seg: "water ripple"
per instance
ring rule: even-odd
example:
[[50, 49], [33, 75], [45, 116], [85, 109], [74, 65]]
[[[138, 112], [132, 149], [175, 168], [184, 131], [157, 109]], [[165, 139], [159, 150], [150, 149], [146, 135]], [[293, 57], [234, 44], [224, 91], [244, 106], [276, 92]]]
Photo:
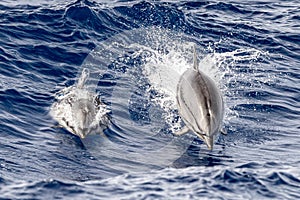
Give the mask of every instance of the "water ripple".
[[[299, 93], [300, 65], [299, 6], [297, 1], [233, 1], [229, 2], [207, 1], [123, 1], [55, 0], [51, 2], [45, 0], [17, 2], [9, 0], [0, 3], [0, 136], [0, 191], [2, 199], [52, 199], [56, 198], [89, 199], [111, 198], [128, 199], [299, 199], [299, 159], [300, 139], [299, 134], [300, 98]], [[163, 114], [156, 102], [147, 101], [148, 96], [160, 96], [147, 88], [149, 84], [139, 66], [150, 60], [154, 66], [160, 65], [172, 67], [173, 72], [177, 66], [185, 66], [190, 60], [187, 42], [196, 43], [203, 70], [214, 69], [226, 102], [225, 126], [229, 135], [220, 137], [213, 152], [204, 151], [201, 141], [194, 139], [181, 157], [163, 169], [155, 168], [149, 163], [142, 166], [150, 169], [137, 173], [122, 169], [122, 165], [132, 169], [136, 162], [127, 158], [132, 154], [121, 157], [114, 146], [102, 143], [108, 147], [97, 155], [90, 151], [80, 139], [59, 127], [49, 115], [49, 109], [53, 102], [56, 92], [75, 83], [82, 65], [94, 49], [120, 46], [111, 52], [120, 55], [108, 67], [99, 62], [97, 78], [96, 91], [100, 91], [103, 101], [115, 109], [113, 122], [107, 133], [109, 138], [122, 148], [133, 150], [152, 150], [163, 142], [154, 137], [145, 145], [143, 135], [132, 136], [136, 133], [146, 133], [153, 123], [162, 128], [159, 137], [169, 136], [169, 126], [163, 126], [162, 120]], [[108, 43], [119, 34], [135, 30], [145, 30], [143, 37], [137, 35], [127, 35], [113, 45]], [[129, 44], [133, 39], [146, 38], [140, 46], [121, 47], [120, 43]], [[131, 88], [137, 86], [130, 98], [121, 88]], [[154, 41], [156, 48], [145, 48], [148, 41]], [[178, 123], [178, 118], [169, 118], [167, 122]], [[103, 60], [109, 58], [108, 51], [103, 51]], [[114, 160], [109, 155], [114, 155], [119, 159]], [[120, 98], [114, 98], [117, 93]]]

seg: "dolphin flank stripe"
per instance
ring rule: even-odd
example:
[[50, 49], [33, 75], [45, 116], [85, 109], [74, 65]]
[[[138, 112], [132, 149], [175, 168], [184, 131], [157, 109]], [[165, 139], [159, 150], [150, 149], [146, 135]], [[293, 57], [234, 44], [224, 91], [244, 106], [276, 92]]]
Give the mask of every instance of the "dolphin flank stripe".
[[[202, 90], [200, 91], [204, 91], [204, 96], [203, 94], [205, 108], [208, 112], [210, 114], [209, 106], [208, 105], [209, 100], [210, 102], [211, 96], [209, 92], [205, 81], [199, 71], [198, 69], [197, 74], [198, 78], [202, 81], [200, 82], [204, 84], [200, 84], [200, 87], [202, 87]], [[200, 125], [197, 122], [198, 126]], [[206, 132], [205, 134], [207, 134]]]
[[[194, 117], [195, 120], [196, 118], [196, 117], [193, 113], [191, 109], [192, 108], [189, 108], [187, 103], [186, 103], [185, 99], [182, 99], [183, 102], [185, 106], [188, 110], [190, 114]], [[192, 127], [192, 126], [189, 122], [184, 122], [190, 126], [188, 127]], [[198, 128], [201, 129], [199, 125], [198, 124]], [[181, 104], [178, 102], [177, 100], [178, 104]], [[199, 134], [201, 134], [200, 132]], [[196, 122], [197, 124], [197, 121]]]

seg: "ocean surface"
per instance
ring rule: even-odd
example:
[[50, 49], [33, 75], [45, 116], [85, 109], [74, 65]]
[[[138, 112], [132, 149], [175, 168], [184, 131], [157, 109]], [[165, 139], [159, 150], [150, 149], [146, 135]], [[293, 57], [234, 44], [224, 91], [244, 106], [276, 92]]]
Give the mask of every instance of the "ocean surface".
[[[0, 3], [0, 193], [0, 199], [300, 199], [300, 5], [298, 0], [285, 1], [281, 0], [184, 1], [176, 0], [163, 1], [83, 0], [27, 0], [21, 1], [5, 0]], [[181, 74], [191, 66], [194, 44], [200, 64], [199, 68], [213, 78], [221, 89], [226, 104], [224, 124], [227, 136], [221, 134], [212, 151], [207, 150], [207, 146], [192, 133], [179, 137], [172, 134], [183, 126], [174, 102], [176, 94], [176, 85]], [[93, 135], [82, 140], [61, 127], [51, 115], [51, 107], [57, 100], [60, 91], [77, 83], [83, 69], [90, 70], [89, 90], [97, 94], [110, 110], [110, 123], [102, 135]]]

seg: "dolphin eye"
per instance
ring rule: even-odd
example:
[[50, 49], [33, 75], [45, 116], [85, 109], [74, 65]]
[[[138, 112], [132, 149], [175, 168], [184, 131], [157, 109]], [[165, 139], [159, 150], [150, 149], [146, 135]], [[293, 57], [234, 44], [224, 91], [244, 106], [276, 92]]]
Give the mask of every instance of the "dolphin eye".
[[207, 113], [207, 117], [210, 117], [210, 113]]

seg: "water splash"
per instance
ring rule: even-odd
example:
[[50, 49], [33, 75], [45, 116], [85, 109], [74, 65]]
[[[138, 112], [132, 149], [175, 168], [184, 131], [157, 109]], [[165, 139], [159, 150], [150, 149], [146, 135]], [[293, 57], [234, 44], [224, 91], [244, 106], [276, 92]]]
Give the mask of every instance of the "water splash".
[[[100, 91], [105, 102], [110, 103], [112, 124], [106, 133], [108, 140], [94, 137], [81, 140], [93, 156], [100, 159], [109, 158], [108, 163], [103, 162], [103, 164], [112, 166], [119, 171], [128, 170], [138, 171], [147, 168], [153, 169], [153, 168], [169, 166], [184, 153], [193, 140], [195, 136], [174, 137], [172, 132], [181, 127], [181, 121], [176, 111], [176, 104], [174, 103], [176, 92], [176, 85], [181, 74], [189, 67], [193, 57], [188, 54], [192, 52], [192, 43], [179, 34], [166, 30], [151, 27], [125, 32], [100, 43], [90, 54], [82, 64], [82, 68], [87, 68], [91, 71], [90, 76], [86, 83], [86, 88], [91, 92]], [[118, 164], [112, 160], [120, 160]], [[138, 163], [132, 163], [133, 160]]]
[[[193, 62], [192, 39], [184, 35], [159, 28], [154, 27], [128, 31], [101, 42], [89, 55], [81, 66], [90, 70], [90, 75], [86, 81], [84, 90], [88, 93], [100, 93], [105, 102], [110, 105], [112, 124], [106, 133], [108, 140], [98, 137], [81, 140], [93, 156], [100, 159], [107, 158], [107, 162], [103, 162], [104, 165], [115, 165], [114, 170], [123, 171], [124, 167], [133, 170], [169, 166], [184, 153], [196, 137], [192, 133], [181, 137], [174, 137], [172, 133], [181, 129], [183, 123], [178, 114], [176, 102], [176, 90], [179, 79], [185, 70], [191, 67]], [[245, 62], [245, 68], [251, 62], [258, 59], [261, 54], [258, 50], [250, 49], [223, 53], [214, 53], [206, 55], [200, 54], [199, 68], [218, 83], [223, 92], [230, 100], [226, 110], [225, 118], [228, 122], [233, 111], [232, 102], [234, 95], [230, 83], [244, 77], [240, 77], [235, 68], [240, 63]], [[204, 52], [204, 47], [198, 46], [197, 52]], [[112, 162], [109, 158], [113, 158], [123, 164]], [[134, 160], [138, 162], [133, 164], [130, 160]], [[161, 159], [156, 159], [159, 154]]]

